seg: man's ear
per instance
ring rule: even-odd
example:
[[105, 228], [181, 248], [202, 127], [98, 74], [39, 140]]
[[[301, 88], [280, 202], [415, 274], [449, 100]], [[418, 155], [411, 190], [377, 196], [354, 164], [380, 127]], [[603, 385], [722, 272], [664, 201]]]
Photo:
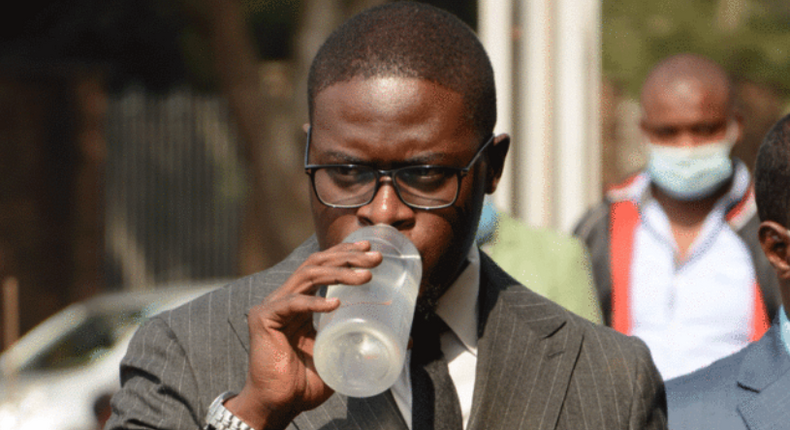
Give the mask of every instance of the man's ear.
[[509, 148], [510, 138], [508, 134], [500, 134], [494, 138], [492, 145], [488, 150], [487, 177], [486, 193], [490, 194], [495, 191], [502, 174], [507, 153]]
[[790, 235], [785, 227], [774, 221], [765, 221], [760, 224], [758, 231], [759, 240], [764, 253], [780, 279], [790, 279], [790, 262], [787, 261], [790, 256]]

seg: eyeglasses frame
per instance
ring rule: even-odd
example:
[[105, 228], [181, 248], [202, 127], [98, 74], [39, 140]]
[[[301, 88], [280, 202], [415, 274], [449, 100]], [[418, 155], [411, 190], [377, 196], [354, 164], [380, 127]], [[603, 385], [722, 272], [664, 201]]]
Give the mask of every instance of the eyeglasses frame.
[[[469, 163], [464, 167], [460, 167], [436, 165], [422, 165], [406, 166], [393, 169], [376, 169], [369, 166], [356, 164], [308, 164], [312, 127], [309, 127], [307, 132], [305, 152], [305, 173], [310, 177], [312, 189], [320, 203], [328, 207], [343, 209], [353, 209], [365, 206], [371, 203], [375, 198], [381, 185], [381, 181], [382, 177], [388, 177], [399, 198], [404, 204], [413, 209], [424, 210], [436, 210], [446, 208], [455, 204], [460, 193], [462, 179], [468, 174], [471, 169], [488, 147], [494, 140], [494, 134], [478, 149]], [[364, 167], [371, 170], [376, 174], [375, 187], [369, 200], [361, 204], [347, 205], [335, 205], [324, 202], [318, 194], [315, 183], [315, 171], [321, 168], [330, 168], [333, 167]], [[412, 204], [405, 201], [401, 195], [399, 187], [393, 177], [400, 171], [413, 168], [438, 168], [454, 170], [457, 178], [457, 187], [455, 195], [449, 203], [443, 205], [426, 207]]]

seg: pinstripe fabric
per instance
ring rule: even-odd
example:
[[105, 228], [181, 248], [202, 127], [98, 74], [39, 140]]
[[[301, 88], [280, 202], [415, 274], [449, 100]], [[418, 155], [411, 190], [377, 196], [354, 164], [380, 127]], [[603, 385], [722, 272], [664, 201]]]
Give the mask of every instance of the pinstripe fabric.
[[[666, 429], [664, 386], [643, 343], [578, 317], [519, 285], [481, 253], [481, 292], [477, 375], [468, 429]], [[306, 257], [318, 248], [312, 238], [275, 267], [210, 293], [180, 308], [154, 318], [138, 330], [121, 365], [122, 390], [113, 398], [113, 415], [106, 429], [162, 428], [167, 429], [197, 429], [201, 427], [208, 405], [219, 394], [227, 390], [240, 391], [246, 376], [249, 336], [246, 321], [246, 311], [283, 283]], [[317, 408], [300, 414], [288, 428], [302, 430], [333, 429], [407, 429], [390, 392], [368, 399], [350, 399], [337, 394]]]

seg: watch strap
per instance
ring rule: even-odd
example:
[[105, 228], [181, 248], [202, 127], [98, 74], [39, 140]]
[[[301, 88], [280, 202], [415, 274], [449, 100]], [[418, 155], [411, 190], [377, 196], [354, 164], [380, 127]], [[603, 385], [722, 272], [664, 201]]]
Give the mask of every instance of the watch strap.
[[255, 430], [224, 407], [224, 401], [236, 395], [235, 392], [227, 391], [216, 397], [209, 407], [206, 416], [206, 424], [203, 430]]

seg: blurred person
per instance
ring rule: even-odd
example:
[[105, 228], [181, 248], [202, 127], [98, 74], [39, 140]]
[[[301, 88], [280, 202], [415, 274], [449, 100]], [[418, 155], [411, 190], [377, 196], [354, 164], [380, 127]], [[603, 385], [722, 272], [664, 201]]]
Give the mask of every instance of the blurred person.
[[[306, 127], [306, 171], [311, 177], [311, 206], [316, 234], [273, 268], [240, 280], [145, 323], [134, 336], [121, 366], [122, 389], [113, 399], [113, 414], [106, 428], [227, 429], [543, 429], [566, 428], [615, 429], [665, 429], [665, 396], [662, 382], [643, 342], [586, 321], [518, 284], [473, 244], [485, 194], [495, 192], [509, 145], [509, 136], [492, 134], [497, 116], [493, 72], [486, 53], [471, 29], [449, 13], [419, 2], [399, 2], [369, 9], [348, 20], [331, 34], [314, 58], [308, 80], [309, 123]], [[314, 294], [320, 285], [362, 285], [371, 279], [370, 269], [381, 263], [382, 254], [370, 251], [370, 242], [340, 243], [350, 233], [374, 224], [388, 224], [406, 235], [421, 253], [423, 272], [412, 334], [413, 344], [399, 380], [385, 393], [365, 398], [351, 398], [333, 392], [318, 375], [312, 361], [314, 339], [313, 312], [333, 312], [341, 303]], [[419, 360], [430, 352], [436, 354], [430, 362]], [[433, 331], [434, 340], [419, 341]]]
[[500, 267], [526, 287], [577, 314], [595, 323], [602, 323], [602, 316], [596, 290], [593, 283], [589, 259], [585, 246], [578, 238], [548, 229], [531, 227], [504, 211], [498, 209], [488, 196], [486, 196], [476, 237], [477, 243], [492, 259]]
[[735, 354], [722, 359], [696, 372], [668, 381], [667, 386], [670, 427], [675, 430], [711, 429], [728, 430], [767, 429], [790, 429], [790, 322], [787, 317], [790, 306], [790, 178], [790, 116], [785, 116], [776, 123], [766, 136], [758, 152], [755, 171], [755, 192], [760, 221], [758, 235], [763, 251], [777, 276], [782, 304], [771, 327], [761, 339]]
[[726, 72], [712, 60], [694, 54], [682, 54], [663, 60], [649, 73], [641, 92], [642, 119], [640, 124], [649, 152], [648, 164], [644, 170], [607, 192], [604, 201], [584, 215], [574, 232], [586, 242], [591, 254], [595, 284], [598, 289], [606, 323], [621, 332], [639, 337], [646, 342], [662, 376], [667, 379], [693, 371], [740, 349], [763, 334], [777, 309], [776, 279], [757, 241], [758, 221], [749, 171], [743, 163], [730, 157], [730, 149], [741, 139], [742, 120], [734, 105], [732, 84]]

